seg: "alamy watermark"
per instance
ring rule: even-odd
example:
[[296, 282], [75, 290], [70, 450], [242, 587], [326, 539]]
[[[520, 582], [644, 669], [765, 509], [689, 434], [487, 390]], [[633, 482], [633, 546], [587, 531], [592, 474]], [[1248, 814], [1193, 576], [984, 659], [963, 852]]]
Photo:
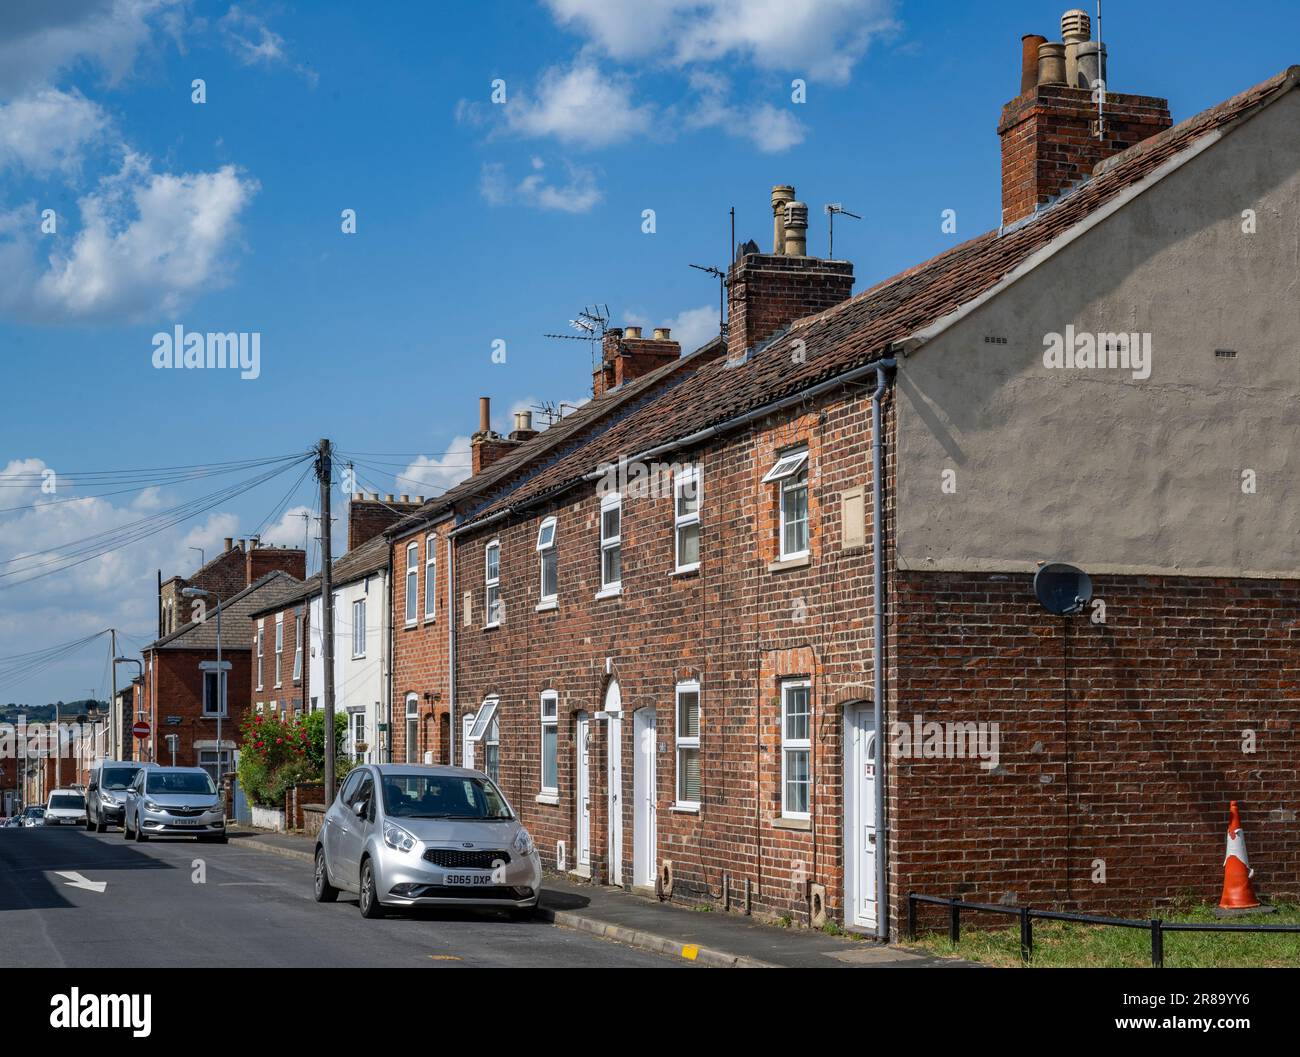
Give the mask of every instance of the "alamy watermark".
[[890, 725], [891, 753], [893, 758], [936, 759], [978, 759], [980, 768], [991, 771], [998, 767], [1000, 758], [1000, 728], [997, 722], [990, 723], [973, 721], [957, 722], [926, 721], [922, 715], [914, 713], [911, 723], [896, 721]]
[[1043, 366], [1054, 369], [1098, 369], [1102, 368], [1130, 370], [1134, 379], [1144, 380], [1150, 377], [1152, 366], [1152, 335], [1148, 333], [1077, 332], [1073, 325], [1068, 325], [1064, 334], [1053, 332], [1044, 335]]
[[241, 379], [251, 380], [260, 376], [260, 332], [187, 332], [182, 324], [176, 324], [172, 332], [158, 332], [153, 337], [152, 365], [157, 369], [239, 369]]
[[[596, 469], [600, 476], [595, 490], [600, 498], [617, 493], [625, 499], [659, 499], [672, 497], [678, 476], [691, 469], [690, 464], [650, 462], [620, 458], [618, 463], [603, 463]], [[685, 499], [694, 499], [699, 476], [687, 473], [681, 480], [680, 493]]]

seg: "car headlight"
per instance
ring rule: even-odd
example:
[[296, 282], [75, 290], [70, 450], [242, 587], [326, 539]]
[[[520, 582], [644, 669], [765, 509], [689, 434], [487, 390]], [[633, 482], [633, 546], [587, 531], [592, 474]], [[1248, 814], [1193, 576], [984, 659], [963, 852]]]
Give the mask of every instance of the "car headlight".
[[143, 801], [143, 807], [147, 810], [153, 812], [159, 812], [163, 810], [162, 806], [147, 799]]
[[385, 843], [390, 847], [405, 852], [409, 851], [415, 846], [416, 840], [413, 835], [400, 827], [390, 822], [385, 822], [383, 833]]
[[517, 831], [513, 844], [514, 849], [521, 855], [526, 856], [531, 855], [535, 849], [533, 840], [527, 829], [521, 826]]

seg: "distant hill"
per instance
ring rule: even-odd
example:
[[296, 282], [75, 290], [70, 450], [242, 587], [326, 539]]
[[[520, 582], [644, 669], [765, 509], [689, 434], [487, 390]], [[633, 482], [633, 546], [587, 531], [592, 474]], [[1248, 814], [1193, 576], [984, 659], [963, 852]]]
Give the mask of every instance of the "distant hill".
[[[21, 715], [28, 722], [53, 722], [56, 716], [56, 705], [52, 703], [43, 705], [9, 703], [0, 706], [0, 722], [15, 723]], [[91, 703], [97, 704], [98, 716], [103, 717], [107, 712], [107, 702], [90, 699], [82, 699], [77, 701], [59, 702], [57, 706], [58, 718], [63, 721], [76, 721], [84, 718]]]

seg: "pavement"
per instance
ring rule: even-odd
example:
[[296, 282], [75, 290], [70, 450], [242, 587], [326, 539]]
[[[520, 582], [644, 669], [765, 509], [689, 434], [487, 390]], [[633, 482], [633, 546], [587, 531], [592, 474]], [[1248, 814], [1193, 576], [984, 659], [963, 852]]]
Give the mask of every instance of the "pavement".
[[[663, 956], [710, 967], [787, 968], [875, 967], [906, 968], [967, 966], [973, 964], [842, 935], [835, 936], [799, 927], [782, 928], [738, 913], [668, 904], [629, 891], [582, 883], [548, 872], [545, 879], [538, 920]], [[311, 864], [315, 842], [302, 835], [246, 830], [231, 830], [232, 844]]]

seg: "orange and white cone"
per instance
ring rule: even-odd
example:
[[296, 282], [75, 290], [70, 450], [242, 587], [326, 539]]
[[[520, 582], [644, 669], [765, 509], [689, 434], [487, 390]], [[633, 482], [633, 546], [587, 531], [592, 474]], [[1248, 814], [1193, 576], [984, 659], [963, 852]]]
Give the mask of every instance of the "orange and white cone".
[[1220, 904], [1221, 909], [1247, 909], [1261, 906], [1250, 883], [1254, 872], [1250, 867], [1237, 802], [1233, 800], [1230, 804], [1230, 818], [1227, 833], [1227, 846], [1224, 864], [1224, 881]]

